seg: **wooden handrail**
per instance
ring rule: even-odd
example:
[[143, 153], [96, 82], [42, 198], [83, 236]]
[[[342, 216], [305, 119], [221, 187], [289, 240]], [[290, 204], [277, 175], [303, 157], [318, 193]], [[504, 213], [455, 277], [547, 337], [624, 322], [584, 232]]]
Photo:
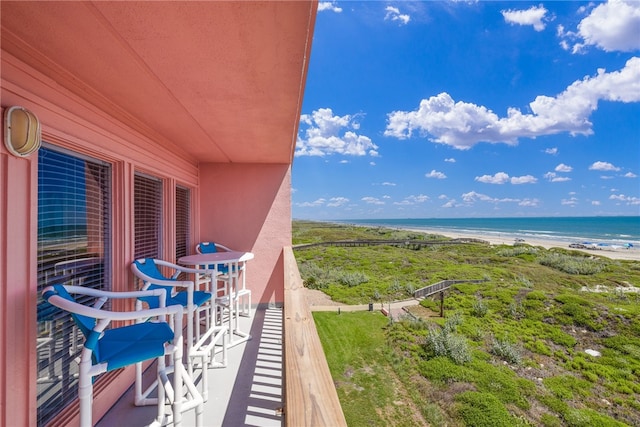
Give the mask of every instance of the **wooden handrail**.
[[322, 427], [326, 426], [339, 427], [347, 425], [328, 366], [310, 309], [303, 292], [303, 284], [291, 246], [283, 250], [284, 272], [284, 381], [284, 417], [286, 426], [294, 427], [315, 426]]

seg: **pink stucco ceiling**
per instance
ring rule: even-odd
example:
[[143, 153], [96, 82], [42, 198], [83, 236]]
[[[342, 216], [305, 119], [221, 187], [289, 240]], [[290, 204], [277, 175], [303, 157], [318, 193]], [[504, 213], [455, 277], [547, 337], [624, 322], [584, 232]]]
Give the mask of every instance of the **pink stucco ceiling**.
[[176, 146], [203, 162], [289, 163], [292, 159], [317, 6], [317, 1], [205, 1], [141, 2], [133, 1], [77, 2], [34, 2], [1, 0], [2, 48], [56, 81], [67, 89], [134, 129], [159, 142]]

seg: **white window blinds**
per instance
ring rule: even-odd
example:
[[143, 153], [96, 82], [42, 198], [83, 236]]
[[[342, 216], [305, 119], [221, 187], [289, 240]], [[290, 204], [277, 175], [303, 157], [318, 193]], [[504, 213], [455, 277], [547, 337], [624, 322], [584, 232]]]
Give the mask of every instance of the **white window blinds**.
[[137, 173], [134, 179], [134, 224], [135, 258], [159, 258], [161, 253], [162, 200], [162, 182], [160, 179]]
[[190, 240], [190, 189], [178, 186], [176, 188], [175, 224], [176, 234], [175, 238], [176, 256], [176, 260], [189, 254]]

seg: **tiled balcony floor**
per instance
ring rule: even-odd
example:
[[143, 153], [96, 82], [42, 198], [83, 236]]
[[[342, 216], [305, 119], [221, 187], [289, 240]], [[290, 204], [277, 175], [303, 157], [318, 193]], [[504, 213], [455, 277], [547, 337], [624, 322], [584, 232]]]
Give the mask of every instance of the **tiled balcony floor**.
[[[282, 397], [283, 388], [282, 383], [282, 310], [279, 308], [261, 307], [252, 311], [252, 318], [240, 317], [240, 330], [250, 331], [251, 339], [228, 349], [228, 367], [208, 369], [209, 381], [209, 396], [204, 405], [204, 427], [226, 426], [253, 426], [266, 427], [283, 425], [282, 417], [277, 412], [283, 406]], [[98, 427], [135, 427], [148, 425], [153, 421], [157, 410], [155, 406], [139, 407], [133, 406], [133, 387], [131, 387], [96, 425]], [[183, 414], [182, 426], [195, 426], [195, 411], [191, 410]]]

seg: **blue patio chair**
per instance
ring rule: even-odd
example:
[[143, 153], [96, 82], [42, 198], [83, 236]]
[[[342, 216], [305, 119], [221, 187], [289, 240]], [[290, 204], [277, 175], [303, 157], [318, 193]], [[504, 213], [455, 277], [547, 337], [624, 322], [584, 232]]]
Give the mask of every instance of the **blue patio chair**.
[[[80, 427], [92, 427], [93, 380], [97, 375], [145, 361], [157, 359], [157, 370], [154, 385], [157, 390], [157, 399], [140, 402], [136, 401], [135, 405], [148, 404], [156, 404], [158, 408], [157, 417], [151, 425], [164, 425], [171, 419], [176, 426], [181, 424], [182, 412], [195, 408], [197, 425], [202, 425], [203, 400], [196, 387], [184, 370], [182, 363], [182, 308], [178, 306], [166, 307], [164, 303], [166, 297], [164, 289], [130, 292], [111, 292], [76, 286], [55, 285], [46, 287], [43, 291], [43, 299], [50, 304], [70, 313], [85, 339], [79, 364], [79, 381]], [[116, 312], [103, 309], [104, 304], [111, 299], [127, 299], [147, 298], [157, 300], [158, 308], [142, 310], [138, 304], [138, 310]], [[75, 295], [96, 300], [91, 306], [76, 302]], [[133, 323], [119, 327], [109, 328], [111, 321]], [[168, 399], [172, 408], [170, 415], [165, 414], [165, 404]], [[167, 367], [165, 363], [165, 356], [171, 356], [171, 363]], [[170, 382], [169, 373], [174, 373]], [[185, 394], [184, 385], [188, 388]]]
[[[237, 299], [239, 303], [238, 305], [239, 315], [248, 317], [250, 316], [251, 298], [251, 290], [246, 289], [246, 279], [245, 264], [241, 263], [233, 266], [230, 275], [228, 266], [221, 264], [209, 266], [210, 269], [214, 269], [221, 273], [219, 278], [228, 282], [226, 289], [232, 288], [236, 290], [230, 296], [233, 300]], [[201, 254], [208, 253], [215, 253], [221, 250], [229, 252], [233, 250], [219, 243], [211, 242], [201, 242], [196, 245], [196, 252]], [[242, 286], [238, 289], [231, 287], [231, 280], [237, 280], [242, 272]]]
[[[208, 397], [208, 377], [204, 367], [227, 367], [227, 335], [228, 327], [224, 325], [216, 325], [211, 319], [214, 308], [211, 304], [212, 294], [207, 291], [195, 290], [194, 281], [188, 280], [177, 280], [181, 273], [198, 274], [203, 270], [184, 267], [159, 259], [146, 258], [133, 261], [131, 265], [132, 273], [143, 282], [142, 290], [162, 289], [166, 291], [165, 306], [177, 305], [181, 306], [187, 316], [187, 370], [192, 379], [196, 360], [200, 360], [200, 366], [202, 370], [202, 394], [205, 401]], [[136, 395], [141, 389], [141, 368], [136, 371]], [[156, 298], [141, 298], [151, 308], [155, 308], [157, 304]], [[221, 346], [222, 358], [221, 362], [215, 362], [216, 345]], [[168, 277], [161, 273], [159, 267], [164, 267], [173, 271], [172, 275]], [[201, 314], [204, 314], [205, 331], [201, 333]]]

